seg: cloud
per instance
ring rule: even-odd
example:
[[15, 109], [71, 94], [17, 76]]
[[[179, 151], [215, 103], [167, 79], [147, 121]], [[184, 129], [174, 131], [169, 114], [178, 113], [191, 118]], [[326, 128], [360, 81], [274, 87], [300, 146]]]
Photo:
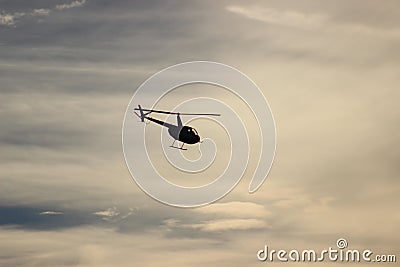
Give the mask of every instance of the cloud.
[[16, 12], [14, 13], [0, 13], [0, 26], [14, 26], [18, 20], [24, 16], [25, 16], [25, 13], [21, 12]]
[[163, 222], [166, 227], [170, 230], [174, 231], [191, 230], [195, 230], [206, 233], [215, 232], [236, 231], [251, 230], [255, 230], [269, 228], [269, 225], [265, 221], [258, 219], [221, 219], [209, 220], [199, 223], [183, 223], [179, 220], [175, 219], [168, 219]]
[[59, 215], [63, 214], [63, 212], [55, 211], [43, 211], [45, 212], [40, 212], [39, 215]]
[[320, 30], [329, 31], [334, 34], [349, 34], [377, 36], [383, 38], [400, 38], [400, 30], [397, 28], [390, 29], [381, 28], [354, 22], [348, 22], [334, 21], [332, 17], [326, 14], [314, 12], [307, 13], [289, 9], [283, 10], [258, 6], [248, 6], [228, 5], [226, 10], [237, 15], [253, 20], [276, 25], [302, 29], [303, 30]]
[[256, 203], [248, 202], [228, 202], [224, 203], [217, 203], [207, 206], [196, 209], [195, 212], [200, 213], [206, 215], [210, 215], [218, 217], [250, 218], [254, 218], [267, 217], [270, 213], [265, 206]]
[[[267, 242], [275, 247], [292, 245], [297, 248], [313, 248], [315, 244], [335, 240], [337, 234], [348, 237], [352, 245], [365, 248], [375, 240], [378, 252], [398, 247], [399, 212], [394, 212], [399, 201], [398, 135], [392, 134], [398, 132], [399, 63], [398, 40], [378, 37], [396, 29], [400, 17], [391, 13], [395, 8], [372, 2], [350, 8], [351, 2], [320, 5], [316, 2], [276, 1], [274, 6], [259, 5], [270, 13], [281, 12], [286, 22], [274, 16], [271, 22], [251, 18], [226, 10], [223, 2], [213, 2], [117, 1], [105, 6], [104, 1], [91, 1], [91, 7], [57, 12], [50, 6], [24, 6], [18, 1], [9, 0], [6, 13], [13, 15], [15, 10], [27, 12], [23, 19], [13, 21], [20, 28], [2, 31], [2, 46], [0, 123], [4, 126], [0, 135], [0, 203], [21, 206], [0, 208], [0, 235], [7, 241], [0, 244], [0, 266], [91, 266], [157, 266], [164, 265], [216, 266], [220, 265], [241, 266], [258, 265], [254, 253]], [[152, 74], [172, 64], [198, 58], [218, 61], [234, 66], [245, 72], [264, 90], [275, 116], [279, 141], [276, 160], [266, 183], [253, 195], [247, 195], [249, 173], [245, 174], [241, 183], [229, 195], [212, 205], [197, 209], [175, 209], [161, 204], [146, 196], [131, 179], [126, 169], [121, 151], [121, 124], [126, 106], [135, 89]], [[30, 14], [36, 8], [47, 8], [51, 10], [46, 23], [31, 23], [41, 18]], [[325, 26], [319, 31], [308, 22], [307, 15], [323, 14], [324, 19], [313, 21]], [[55, 216], [39, 214], [45, 211], [64, 212]], [[126, 207], [137, 205], [141, 209], [133, 212]], [[285, 15], [286, 10], [304, 15]], [[359, 30], [348, 25], [364, 25]], [[302, 26], [292, 25], [296, 18]], [[28, 203], [37, 207], [22, 207]]]
[[270, 214], [263, 205], [250, 202], [243, 202], [233, 201], [235, 202], [216, 203], [193, 210], [194, 218], [201, 219], [201, 222], [188, 220], [182, 221], [176, 218], [172, 218], [164, 220], [163, 223], [167, 228], [173, 231], [187, 233], [187, 230], [194, 230], [204, 233], [232, 231], [253, 230], [268, 228], [269, 226], [265, 220]]
[[68, 3], [57, 5], [56, 4], [55, 9], [59, 10], [63, 10], [77, 7], [83, 6], [85, 4], [86, 0], [78, 0]]
[[138, 211], [138, 208], [129, 208], [129, 212], [128, 212], [121, 217], [121, 220], [127, 219], [129, 217], [134, 214]]
[[0, 14], [0, 25], [4, 25], [8, 26], [13, 25], [15, 24], [14, 20], [14, 16], [10, 14]]
[[67, 209], [60, 211], [62, 209], [55, 207], [52, 209], [45, 209], [39, 206], [26, 206], [20, 205], [18, 206], [0, 206], [0, 228], [5, 226], [20, 229], [50, 230], [72, 228], [77, 227], [82, 225], [102, 223], [99, 219], [92, 215], [87, 210]]
[[60, 11], [72, 8], [83, 6], [86, 2], [86, 0], [79, 0], [69, 3], [61, 4], [57, 5], [53, 8], [37, 8], [30, 11], [26, 13], [25, 12], [3, 13], [5, 12], [0, 13], [0, 26], [15, 26], [19, 20], [23, 17], [29, 18], [30, 17], [42, 17], [50, 15], [51, 11], [55, 9]]
[[[0, 266], [58, 266], [62, 267], [73, 266], [99, 267], [114, 266], [122, 267], [139, 266], [163, 266], [167, 267], [182, 266], [221, 266], [221, 262], [229, 266], [257, 266], [246, 264], [245, 258], [253, 257], [256, 264], [256, 259], [253, 255], [259, 247], [247, 246], [235, 243], [228, 246], [221, 246], [219, 242], [203, 239], [168, 239], [164, 238], [162, 231], [138, 232], [131, 234], [115, 232], [111, 229], [106, 229], [102, 227], [85, 226], [76, 228], [66, 229], [62, 231], [26, 231], [19, 229], [6, 229], [0, 228], [0, 234], [7, 242], [0, 242]], [[236, 247], [243, 247], [237, 251]], [[155, 250], [158, 257], [155, 257]], [[200, 255], [208, 255], [206, 257]]]
[[263, 221], [258, 219], [225, 219], [223, 220], [213, 220], [205, 222], [200, 224], [192, 225], [193, 229], [200, 229], [201, 231], [208, 232], [232, 231], [239, 230], [256, 230], [266, 228], [269, 226]]
[[327, 22], [328, 18], [326, 15], [320, 14], [310, 14], [302, 13], [297, 11], [289, 10], [281, 11], [277, 9], [272, 8], [254, 7], [247, 7], [231, 5], [226, 7], [227, 10], [235, 14], [251, 19], [274, 24], [286, 26], [295, 27], [306, 29], [317, 29], [322, 27]]
[[32, 16], [48, 16], [50, 13], [50, 9], [41, 8], [39, 9], [35, 9], [31, 12]]
[[115, 207], [109, 208], [107, 210], [94, 212], [93, 214], [100, 217], [104, 220], [107, 221], [111, 220], [115, 217], [116, 217], [120, 214], [117, 208], [117, 207], [113, 206]]

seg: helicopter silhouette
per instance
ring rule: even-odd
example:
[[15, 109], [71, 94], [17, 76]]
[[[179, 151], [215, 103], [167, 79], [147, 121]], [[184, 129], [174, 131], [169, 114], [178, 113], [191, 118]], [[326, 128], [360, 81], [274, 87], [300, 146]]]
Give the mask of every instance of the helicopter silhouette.
[[[185, 113], [165, 111], [149, 109], [142, 109], [140, 105], [138, 105], [138, 108], [134, 108], [135, 112], [134, 113], [140, 118], [141, 122], [145, 122], [147, 120], [158, 124], [168, 128], [168, 133], [174, 140], [170, 147], [179, 149], [184, 150], [188, 150], [185, 148], [183, 148], [184, 144], [195, 144], [200, 142], [200, 137], [198, 133], [195, 128], [182, 124], [181, 115], [187, 115], [210, 116], [219, 116], [222, 114], [204, 113]], [[177, 125], [175, 125], [147, 116], [152, 113], [169, 114], [177, 115]], [[182, 143], [181, 147], [174, 146], [176, 141], [180, 141]], [[139, 111], [139, 115], [137, 112], [135, 111]]]

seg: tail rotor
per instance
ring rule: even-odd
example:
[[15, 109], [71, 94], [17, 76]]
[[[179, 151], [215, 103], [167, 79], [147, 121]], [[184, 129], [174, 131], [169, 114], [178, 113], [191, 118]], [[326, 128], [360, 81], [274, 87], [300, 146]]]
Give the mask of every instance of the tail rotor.
[[140, 118], [141, 122], [144, 122], [145, 116], [144, 112], [143, 111], [143, 110], [139, 104], [137, 109], [136, 107], [135, 110], [138, 110], [140, 112], [140, 116], [137, 112], [133, 112]]

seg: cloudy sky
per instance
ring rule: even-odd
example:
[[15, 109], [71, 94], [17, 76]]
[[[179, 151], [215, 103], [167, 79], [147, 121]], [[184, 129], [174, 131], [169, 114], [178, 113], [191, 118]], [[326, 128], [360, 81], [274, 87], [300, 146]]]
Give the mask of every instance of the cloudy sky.
[[[350, 248], [370, 249], [377, 253], [399, 255], [400, 237], [398, 230], [400, 223], [399, 139], [400, 29], [400, 5], [398, 1], [152, 1], [59, 0], [54, 1], [0, 0], [0, 214], [0, 266], [257, 266], [265, 264], [257, 261], [256, 252], [266, 244], [275, 249], [316, 249], [334, 246], [339, 237], [347, 238]], [[192, 60], [211, 60], [234, 66], [252, 78], [264, 92], [273, 111], [277, 129], [277, 151], [274, 165], [266, 182], [256, 194], [248, 195], [247, 188], [251, 177], [247, 173], [239, 186], [226, 197], [211, 206], [195, 209], [178, 209], [160, 204], [143, 193], [132, 180], [124, 162], [121, 145], [121, 128], [125, 109], [135, 89], [152, 74], [174, 64]]]

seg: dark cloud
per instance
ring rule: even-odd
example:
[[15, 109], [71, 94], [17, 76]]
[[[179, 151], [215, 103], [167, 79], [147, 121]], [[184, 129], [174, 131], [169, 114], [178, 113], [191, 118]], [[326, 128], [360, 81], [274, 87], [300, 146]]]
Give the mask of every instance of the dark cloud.
[[[221, 231], [203, 231], [200, 229], [196, 229], [197, 224], [202, 223], [203, 218], [196, 213], [186, 210], [177, 210], [174, 208], [165, 206], [146, 208], [139, 207], [129, 208], [121, 206], [106, 207], [98, 206], [97, 208], [85, 209], [76, 209], [66, 208], [61, 205], [46, 206], [0, 206], [0, 227], [11, 227], [16, 229], [50, 231], [89, 226], [104, 227], [112, 229], [123, 234], [129, 234], [150, 232], [156, 230], [161, 230], [164, 234], [166, 238], [171, 238], [216, 239], [221, 241], [226, 239]], [[173, 217], [178, 217], [181, 221], [175, 226], [171, 226], [168, 221], [174, 220]]]
[[38, 1], [34, 1], [14, 0], [16, 1], [8, 0], [1, 0], [0, 3], [1, 9], [5, 11], [6, 12], [26, 12], [27, 10], [41, 8], [46, 8], [55, 4], [56, 3], [61, 2], [63, 1], [57, 0], [58, 1], [46, 0]]
[[[5, 43], [10, 50], [0, 56], [5, 57], [21, 58], [18, 54], [23, 55], [26, 48], [35, 49], [37, 53], [31, 53], [30, 56], [34, 56], [38, 59], [45, 59], [48, 52], [53, 54], [51, 60], [62, 61], [71, 61], [76, 62], [77, 58], [82, 62], [113, 62], [137, 64], [139, 62], [159, 61], [170, 56], [172, 51], [183, 53], [190, 55], [194, 49], [199, 48], [196, 54], [210, 51], [210, 49], [205, 50], [196, 45], [196, 40], [200, 39], [193, 30], [203, 18], [199, 11], [189, 17], [185, 14], [188, 9], [198, 5], [196, 3], [172, 2], [167, 3], [150, 1], [149, 3], [114, 1], [111, 6], [108, 2], [100, 1], [87, 2], [84, 8], [79, 8], [69, 12], [59, 12], [48, 17], [42, 23], [28, 23], [19, 25], [14, 31], [3, 31]], [[67, 51], [63, 50], [60, 48], [67, 48]], [[17, 51], [12, 53], [12, 49]]]
[[166, 216], [165, 212], [154, 212], [154, 209], [148, 210], [140, 210], [139, 208], [115, 207], [117, 206], [109, 207], [99, 206], [95, 208], [86, 208], [76, 209], [66, 208], [61, 205], [46, 206], [0, 206], [0, 226], [18, 228], [18, 229], [50, 231], [55, 230], [61, 230], [65, 228], [83, 227], [89, 225], [100, 227], [105, 227], [113, 229], [122, 233], [131, 233], [157, 229], [161, 225]]
[[49, 210], [49, 208], [43, 207], [15, 206], [0, 206], [0, 226], [9, 226], [26, 229], [37, 230], [53, 230], [74, 227], [91, 224], [99, 224], [102, 222], [93, 215], [86, 212], [74, 210], [63, 210], [61, 214], [54, 214], [44, 213]]
[[67, 129], [59, 127], [61, 123], [58, 125], [53, 125], [53, 126], [44, 124], [32, 125], [29, 127], [23, 127], [23, 129], [17, 130], [12, 130], [9, 132], [3, 132], [0, 136], [0, 142], [4, 144], [28, 147], [30, 146], [51, 147], [57, 149], [63, 149], [67, 148], [71, 146], [80, 146], [88, 142], [90, 140], [87, 137], [90, 129], [84, 130], [71, 129]]

